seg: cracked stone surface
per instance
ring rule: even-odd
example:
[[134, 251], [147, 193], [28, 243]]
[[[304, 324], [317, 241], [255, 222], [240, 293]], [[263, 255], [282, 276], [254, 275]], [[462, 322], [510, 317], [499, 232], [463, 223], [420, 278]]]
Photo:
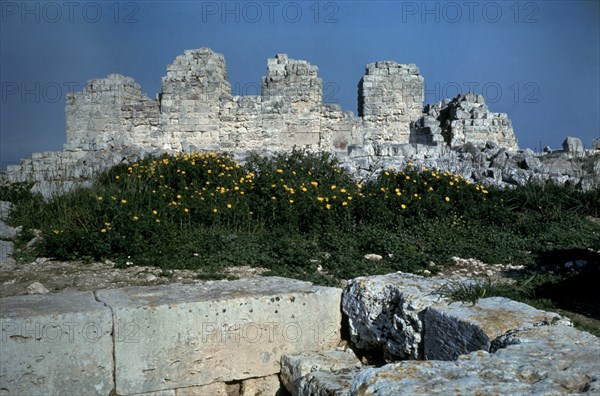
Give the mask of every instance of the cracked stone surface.
[[378, 368], [369, 368], [362, 371], [354, 378], [350, 394], [378, 395], [455, 394], [559, 394], [588, 392], [597, 395], [600, 391], [600, 340], [596, 337], [563, 325], [524, 329], [512, 335], [513, 344], [494, 353], [478, 351], [460, 357], [455, 361], [405, 361], [391, 364]]

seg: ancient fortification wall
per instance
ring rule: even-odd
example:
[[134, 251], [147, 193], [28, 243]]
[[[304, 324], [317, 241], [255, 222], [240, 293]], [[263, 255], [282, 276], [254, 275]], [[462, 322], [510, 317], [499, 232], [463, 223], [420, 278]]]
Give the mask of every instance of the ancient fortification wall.
[[91, 80], [82, 92], [69, 94], [66, 106], [66, 127], [67, 141], [62, 152], [37, 153], [17, 165], [9, 166], [6, 173], [10, 182], [35, 181], [40, 191], [48, 193], [57, 186], [66, 187], [89, 179], [116, 163], [133, 160], [158, 150], [194, 151], [201, 150], [288, 150], [294, 147], [317, 151], [328, 151], [340, 156], [348, 155], [349, 149], [376, 146], [376, 153], [397, 152], [385, 148], [399, 145], [414, 144], [443, 147], [462, 145], [467, 142], [483, 145], [490, 141], [508, 149], [518, 149], [511, 124], [506, 115], [489, 112], [481, 96], [469, 94], [424, 107], [424, 80], [416, 65], [388, 61], [368, 64], [358, 87], [358, 117], [336, 105], [322, 104], [322, 81], [318, 76], [318, 68], [305, 61], [292, 60], [282, 53], [267, 61], [267, 74], [262, 81], [262, 94], [258, 96], [233, 96], [227, 77], [224, 56], [206, 48], [189, 50], [175, 59], [162, 79], [161, 91], [154, 100], [142, 94], [140, 87], [131, 77], [114, 74], [102, 79]]

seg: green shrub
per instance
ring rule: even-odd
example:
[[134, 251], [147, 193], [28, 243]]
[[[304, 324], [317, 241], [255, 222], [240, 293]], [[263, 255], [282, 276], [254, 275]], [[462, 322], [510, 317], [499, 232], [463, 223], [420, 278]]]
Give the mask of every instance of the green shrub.
[[[275, 274], [328, 284], [358, 276], [397, 271], [421, 273], [431, 260], [438, 264], [450, 263], [453, 256], [479, 259], [489, 263], [532, 264], [538, 253], [558, 248], [600, 248], [600, 226], [584, 219], [598, 214], [598, 191], [585, 192], [549, 185], [529, 185], [508, 191], [484, 187], [447, 172], [410, 166], [403, 170], [384, 170], [373, 180], [360, 184], [339, 167], [332, 155], [295, 151], [270, 158], [252, 154], [242, 166], [225, 154], [203, 153], [183, 155], [165, 155], [115, 167], [101, 176], [91, 188], [76, 190], [45, 202], [41, 196], [30, 193], [26, 185], [0, 189], [0, 195], [16, 203], [10, 222], [25, 225], [23, 236], [31, 236], [34, 228], [43, 230], [43, 243], [39, 245], [40, 254], [67, 260], [111, 258], [122, 266], [131, 263], [158, 266], [166, 270], [178, 268], [198, 269], [204, 277], [221, 277], [226, 267], [244, 265], [265, 267]], [[383, 256], [382, 261], [370, 261], [363, 258], [368, 252]]]

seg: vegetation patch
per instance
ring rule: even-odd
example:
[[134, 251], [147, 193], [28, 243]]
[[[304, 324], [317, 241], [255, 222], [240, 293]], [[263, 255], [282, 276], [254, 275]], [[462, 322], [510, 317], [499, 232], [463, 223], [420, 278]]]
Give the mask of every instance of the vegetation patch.
[[[79, 189], [48, 201], [30, 192], [28, 184], [0, 188], [0, 199], [12, 201], [16, 206], [8, 223], [24, 226], [17, 248], [25, 258], [25, 245], [39, 229], [42, 238], [32, 254], [64, 260], [92, 260], [109, 259], [121, 266], [135, 264], [161, 267], [166, 273], [173, 269], [197, 269], [199, 278], [225, 278], [225, 268], [244, 266], [268, 268], [270, 274], [312, 281], [318, 284], [338, 285], [341, 279], [398, 271], [427, 274], [433, 269], [450, 263], [453, 256], [477, 259], [490, 264], [524, 265], [530, 269], [550, 252], [560, 249], [588, 249], [600, 251], [600, 223], [588, 220], [600, 217], [600, 190], [583, 192], [567, 187], [534, 184], [505, 190], [479, 185], [454, 174], [410, 165], [402, 170], [386, 169], [369, 181], [358, 181], [341, 169], [330, 154], [295, 151], [270, 158], [252, 155], [241, 165], [225, 154], [209, 153], [165, 155], [115, 167], [101, 176], [91, 188]], [[531, 299], [531, 294], [511, 291], [488, 282], [469, 286], [451, 285], [446, 291], [456, 298], [472, 302], [478, 298], [501, 294]], [[364, 258], [369, 252], [383, 256], [382, 260], [374, 261]]]

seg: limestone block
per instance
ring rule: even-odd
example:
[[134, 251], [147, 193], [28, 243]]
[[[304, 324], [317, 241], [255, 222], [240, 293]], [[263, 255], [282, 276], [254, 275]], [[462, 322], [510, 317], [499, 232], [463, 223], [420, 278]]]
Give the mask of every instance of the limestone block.
[[561, 317], [557, 314], [536, 309], [528, 305], [500, 297], [480, 299], [475, 305], [459, 303], [445, 304], [437, 304], [428, 308], [424, 313], [424, 357], [429, 360], [455, 360], [458, 356], [477, 350], [490, 351], [498, 346], [492, 345], [501, 337], [518, 329], [559, 323], [570, 324], [569, 320]]
[[303, 353], [296, 355], [283, 355], [281, 361], [281, 382], [292, 395], [300, 394], [300, 390], [306, 388], [309, 381], [307, 375], [311, 373], [320, 371], [333, 372], [344, 369], [355, 368], [361, 367], [361, 363], [352, 351], [336, 350], [328, 350], [330, 351], [307, 353]]
[[351, 394], [380, 395], [448, 394], [449, 390], [456, 394], [569, 394], [587, 392], [594, 394], [600, 391], [600, 364], [598, 358], [600, 354], [600, 339], [589, 334], [565, 326], [560, 325], [534, 328], [515, 333], [520, 342], [499, 350], [495, 353], [480, 351], [461, 356], [457, 361], [406, 361], [387, 365], [380, 368], [363, 369], [354, 379], [351, 388]]
[[425, 309], [439, 301], [441, 297], [434, 292], [445, 283], [439, 279], [425, 278], [420, 276], [398, 272], [381, 276], [363, 277], [351, 280], [344, 290], [342, 298], [342, 308], [348, 318], [351, 340], [355, 347], [364, 350], [382, 349], [388, 359], [402, 359], [406, 358], [419, 359], [423, 358], [423, 313]]
[[175, 396], [228, 396], [232, 394], [237, 395], [239, 394], [239, 385], [235, 384], [229, 385], [224, 382], [217, 382], [206, 385], [187, 387], [183, 388], [179, 388], [174, 391]]
[[148, 392], [141, 394], [137, 394], [131, 396], [176, 396], [176, 390], [172, 389], [171, 390], [167, 390], [152, 392]]
[[340, 369], [334, 372], [324, 371], [318, 371], [307, 374], [304, 381], [292, 392], [292, 396], [313, 396], [317, 395], [336, 396], [349, 396], [352, 394], [350, 391], [354, 377], [358, 374], [359, 370], [356, 368]]
[[216, 381], [230, 381], [276, 374], [280, 369], [279, 360], [283, 354], [328, 349], [340, 342], [341, 313], [339, 309], [341, 290], [314, 286], [309, 283], [281, 278], [267, 277], [253, 280], [210, 282], [194, 285], [176, 285], [97, 291], [98, 299], [112, 307], [116, 327], [123, 330], [115, 335], [116, 391], [123, 394], [209, 384]]
[[2, 330], [0, 362], [0, 388], [9, 394], [48, 395], [84, 394], [89, 395], [108, 395], [113, 388], [113, 344], [111, 335], [113, 330], [111, 313], [109, 308], [95, 300], [93, 293], [87, 292], [69, 292], [69, 293], [8, 297], [0, 299], [1, 315], [0, 321]]
[[240, 386], [240, 396], [270, 396], [277, 395], [282, 389], [281, 383], [278, 375], [271, 375], [266, 377], [254, 378], [248, 379], [243, 381]]

